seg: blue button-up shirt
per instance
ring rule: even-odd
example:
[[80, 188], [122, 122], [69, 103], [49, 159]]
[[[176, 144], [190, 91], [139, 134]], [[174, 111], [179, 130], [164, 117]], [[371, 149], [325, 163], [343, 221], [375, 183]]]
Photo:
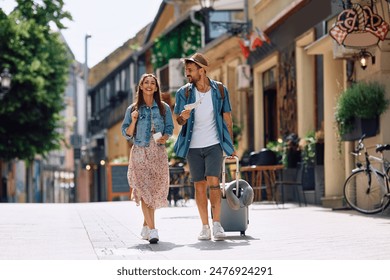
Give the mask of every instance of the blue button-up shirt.
[[[223, 113], [227, 112], [231, 112], [231, 107], [228, 90], [224, 87], [224, 99], [222, 99], [217, 83], [213, 80], [209, 79], [212, 92], [212, 101], [215, 114], [216, 125], [220, 144], [225, 153], [230, 156], [234, 151], [233, 143], [226, 125], [223, 119]], [[182, 128], [175, 143], [174, 150], [177, 156], [184, 158], [187, 156], [192, 135], [195, 118], [195, 113], [193, 109], [186, 124]], [[179, 89], [176, 93], [176, 101], [174, 109], [174, 114], [179, 115], [184, 109], [184, 105], [196, 102], [194, 84], [187, 84]], [[189, 86], [188, 100], [185, 95], [187, 86]]]
[[165, 134], [172, 136], [174, 127], [172, 117], [172, 113], [169, 105], [163, 102], [165, 109], [165, 116], [161, 116], [159, 109], [155, 100], [151, 108], [150, 106], [143, 105], [138, 108], [139, 113], [136, 127], [136, 134], [131, 136], [126, 134], [126, 130], [132, 122], [131, 114], [134, 103], [127, 108], [121, 128], [122, 134], [127, 140], [131, 140], [135, 145], [142, 146], [149, 146], [150, 139], [152, 135], [152, 118], [153, 120], [154, 133], [161, 132], [163, 136]]

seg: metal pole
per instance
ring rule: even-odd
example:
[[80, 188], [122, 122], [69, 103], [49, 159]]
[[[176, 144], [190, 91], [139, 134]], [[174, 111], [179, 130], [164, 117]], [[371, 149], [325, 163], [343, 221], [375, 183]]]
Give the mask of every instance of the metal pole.
[[84, 146], [87, 142], [88, 132], [88, 39], [92, 37], [90, 34], [86, 34], [85, 37], [85, 54], [84, 71], [84, 75], [85, 103], [85, 126], [83, 138], [83, 142]]
[[[74, 100], [74, 104], [73, 104], [75, 112], [74, 113], [77, 121], [74, 124], [74, 138], [73, 149], [74, 153], [79, 152], [81, 147], [79, 129], [79, 116], [80, 114], [78, 106], [79, 102], [78, 103], [79, 94], [77, 91], [77, 76], [76, 65], [72, 63], [71, 69], [73, 82], [72, 80], [73, 87], [74, 97], [73, 95]], [[74, 186], [75, 187], [70, 190], [74, 195], [72, 203], [73, 202], [77, 202], [78, 194], [78, 185], [79, 173], [80, 161], [80, 157], [76, 158], [75, 153], [74, 155], [74, 179], [73, 177]]]

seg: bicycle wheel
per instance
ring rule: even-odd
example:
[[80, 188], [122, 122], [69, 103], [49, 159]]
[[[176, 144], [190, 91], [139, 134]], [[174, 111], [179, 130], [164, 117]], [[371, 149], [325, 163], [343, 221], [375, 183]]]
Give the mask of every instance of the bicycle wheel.
[[[362, 213], [367, 214], [374, 214], [378, 213], [382, 211], [389, 205], [390, 201], [388, 196], [385, 196], [388, 192], [386, 187], [384, 175], [378, 171], [372, 172], [370, 170], [368, 174], [365, 170], [359, 170], [348, 177], [344, 185], [344, 195], [347, 202], [352, 208]], [[369, 182], [371, 176], [371, 183]]]

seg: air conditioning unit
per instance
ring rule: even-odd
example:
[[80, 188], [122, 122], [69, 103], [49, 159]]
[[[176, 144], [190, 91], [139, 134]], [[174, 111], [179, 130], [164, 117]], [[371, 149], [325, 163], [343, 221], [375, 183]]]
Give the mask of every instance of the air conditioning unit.
[[237, 90], [244, 90], [249, 88], [250, 86], [250, 66], [247, 64], [241, 64], [243, 65], [238, 65], [236, 69], [237, 83]]
[[187, 83], [187, 81], [184, 75], [184, 64], [178, 59], [170, 59], [168, 64], [156, 70], [157, 77], [160, 81], [161, 91], [166, 92], [168, 91], [171, 92], [178, 90], [182, 86]]
[[160, 88], [161, 92], [167, 92], [169, 89], [169, 69], [168, 65], [166, 65], [162, 67], [157, 69], [156, 71], [156, 75], [160, 83]]
[[169, 91], [175, 91], [185, 84], [187, 83], [186, 79], [184, 75], [184, 66], [183, 62], [178, 59], [170, 59], [169, 62]]

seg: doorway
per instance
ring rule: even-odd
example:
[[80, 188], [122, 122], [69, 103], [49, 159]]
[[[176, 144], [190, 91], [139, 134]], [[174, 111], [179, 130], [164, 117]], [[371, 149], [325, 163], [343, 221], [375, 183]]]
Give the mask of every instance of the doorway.
[[275, 87], [268, 87], [268, 89], [265, 89], [263, 95], [264, 101], [263, 99], [264, 109], [264, 114], [263, 118], [264, 122], [264, 142], [265, 146], [268, 142], [277, 141], [278, 134], [277, 129], [277, 92]]

